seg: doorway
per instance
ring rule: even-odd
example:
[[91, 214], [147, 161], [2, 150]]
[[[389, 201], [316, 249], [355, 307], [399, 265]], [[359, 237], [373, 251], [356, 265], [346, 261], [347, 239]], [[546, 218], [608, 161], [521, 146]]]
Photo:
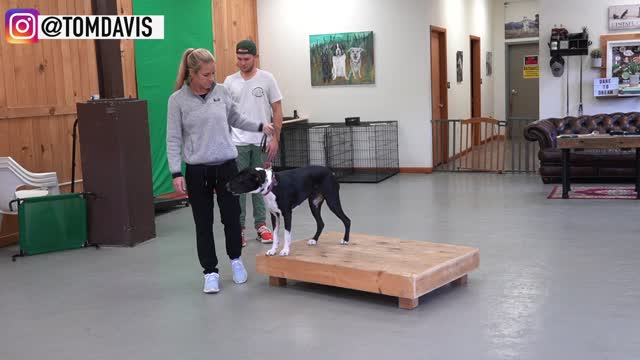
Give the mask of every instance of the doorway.
[[506, 86], [506, 102], [507, 138], [510, 144], [509, 149], [510, 155], [507, 161], [509, 172], [536, 172], [539, 167], [537, 156], [539, 149], [537, 143], [532, 143], [524, 139], [524, 129], [530, 123], [539, 119], [539, 70], [541, 65], [539, 61], [539, 42], [506, 44]]
[[507, 77], [507, 120], [518, 119], [537, 119], [539, 115], [539, 78], [534, 76], [525, 76], [524, 71], [526, 58], [533, 56], [538, 57], [539, 53], [539, 46], [537, 42], [536, 43], [512, 44], [507, 44], [507, 66], [508, 70]]
[[[474, 36], [470, 36], [470, 47], [471, 69], [471, 118], [480, 118], [481, 116], [481, 71], [481, 54], [480, 37]], [[481, 123], [473, 124], [472, 131], [473, 145], [478, 145], [482, 142], [481, 135]]]
[[446, 29], [435, 26], [431, 26], [430, 33], [431, 65], [431, 84], [432, 130], [433, 167], [446, 163], [449, 158], [449, 136], [448, 121], [442, 121], [448, 119], [448, 94], [447, 66]]

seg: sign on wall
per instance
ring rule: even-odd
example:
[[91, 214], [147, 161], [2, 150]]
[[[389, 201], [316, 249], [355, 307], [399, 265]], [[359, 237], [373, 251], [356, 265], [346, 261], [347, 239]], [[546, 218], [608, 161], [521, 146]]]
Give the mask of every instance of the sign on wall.
[[538, 55], [526, 55], [523, 60], [523, 79], [536, 79], [540, 77]]
[[594, 96], [609, 96], [618, 95], [619, 89], [619, 78], [615, 77], [616, 78], [598, 78], [594, 79]]
[[633, 5], [628, 5], [612, 6], [608, 8], [609, 30], [619, 30], [640, 29], [640, 4]]

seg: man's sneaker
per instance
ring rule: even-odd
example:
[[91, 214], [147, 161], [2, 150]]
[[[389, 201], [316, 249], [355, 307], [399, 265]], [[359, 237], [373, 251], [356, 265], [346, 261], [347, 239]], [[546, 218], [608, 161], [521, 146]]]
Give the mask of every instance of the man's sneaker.
[[268, 244], [273, 242], [273, 235], [272, 233], [266, 225], [266, 224], [262, 223], [257, 226], [257, 240], [264, 244]]
[[233, 281], [238, 284], [245, 283], [247, 280], [247, 276], [248, 278], [247, 272], [241, 260], [239, 258], [231, 261], [231, 265], [233, 276]]
[[219, 292], [219, 274], [217, 273], [210, 273], [204, 275], [204, 290], [203, 288], [204, 293], [210, 294], [211, 293], [215, 293]]
[[243, 226], [241, 230], [241, 235], [242, 247], [245, 247], [247, 244], [244, 231], [245, 229]]

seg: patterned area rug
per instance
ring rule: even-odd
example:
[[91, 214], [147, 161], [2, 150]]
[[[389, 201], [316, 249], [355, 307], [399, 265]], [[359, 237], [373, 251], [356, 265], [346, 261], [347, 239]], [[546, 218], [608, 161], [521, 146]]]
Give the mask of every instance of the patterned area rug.
[[[589, 186], [581, 186], [571, 185], [571, 190], [569, 193], [569, 199], [619, 199], [636, 200], [635, 186], [625, 185], [611, 185]], [[548, 196], [548, 199], [562, 199], [562, 185], [556, 185]]]

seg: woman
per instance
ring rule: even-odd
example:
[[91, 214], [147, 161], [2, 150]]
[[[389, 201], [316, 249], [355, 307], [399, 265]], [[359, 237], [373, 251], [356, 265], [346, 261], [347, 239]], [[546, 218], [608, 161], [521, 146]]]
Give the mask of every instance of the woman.
[[[167, 155], [174, 188], [178, 192], [187, 192], [192, 209], [196, 230], [197, 250], [200, 263], [204, 270], [204, 293], [215, 293], [219, 291], [218, 261], [215, 250], [213, 232], [213, 194], [215, 189], [222, 222], [224, 226], [227, 253], [231, 261], [234, 283], [244, 283], [247, 279], [247, 273], [240, 259], [242, 247], [241, 240], [240, 207], [238, 198], [227, 191], [225, 185], [237, 172], [236, 159], [237, 151], [231, 140], [230, 126], [271, 135], [275, 132], [271, 124], [256, 124], [249, 121], [238, 112], [226, 89], [214, 82], [215, 62], [213, 55], [207, 49], [187, 49], [182, 56], [175, 86], [175, 91], [170, 97], [168, 103], [167, 134]], [[184, 177], [181, 171], [181, 163], [183, 159], [186, 164], [186, 173]]]

